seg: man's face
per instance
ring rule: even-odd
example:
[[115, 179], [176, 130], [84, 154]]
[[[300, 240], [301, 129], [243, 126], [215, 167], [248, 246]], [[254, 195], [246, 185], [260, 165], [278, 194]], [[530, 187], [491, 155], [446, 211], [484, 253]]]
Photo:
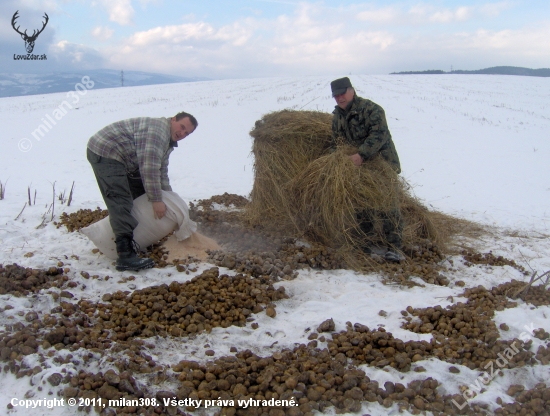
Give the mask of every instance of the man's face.
[[184, 117], [177, 121], [175, 117], [172, 117], [170, 130], [171, 136], [171, 140], [175, 142], [183, 139], [193, 132], [195, 128], [188, 117]]
[[345, 93], [343, 94], [338, 95], [334, 96], [334, 98], [336, 102], [339, 107], [345, 110], [348, 104], [352, 101], [354, 96], [354, 92], [353, 88], [348, 87]]

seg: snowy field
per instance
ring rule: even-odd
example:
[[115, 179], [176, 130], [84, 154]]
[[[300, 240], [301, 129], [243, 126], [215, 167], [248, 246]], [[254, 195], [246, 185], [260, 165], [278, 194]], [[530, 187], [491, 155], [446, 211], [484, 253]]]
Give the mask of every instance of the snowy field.
[[[331, 78], [303, 77], [217, 81], [86, 91], [58, 94], [0, 99], [1, 150], [0, 155], [0, 181], [5, 187], [5, 197], [0, 202], [0, 264], [16, 263], [25, 267], [48, 268], [63, 260], [70, 279], [76, 282], [73, 302], [85, 298], [98, 302], [103, 294], [193, 278], [168, 268], [140, 272], [132, 283], [118, 283], [119, 277], [131, 274], [116, 272], [109, 259], [91, 252], [94, 246], [83, 234], [69, 232], [50, 223], [37, 229], [51, 202], [54, 182], [56, 194], [67, 192], [76, 182], [71, 207], [61, 206], [56, 199], [55, 214], [105, 206], [85, 155], [87, 139], [102, 127], [117, 120], [141, 116], [171, 116], [182, 110], [194, 114], [200, 123], [196, 132], [181, 142], [170, 158], [169, 174], [173, 190], [188, 202], [228, 192], [248, 196], [253, 182], [250, 129], [264, 113], [286, 108], [332, 112], [334, 105], [329, 86]], [[358, 94], [383, 106], [401, 162], [404, 177], [413, 185], [415, 194], [431, 207], [456, 216], [490, 225], [492, 231], [474, 244], [479, 252], [506, 256], [531, 271], [545, 272], [550, 269], [550, 99], [550, 84], [547, 79], [531, 77], [442, 75], [438, 76], [380, 76], [350, 75]], [[513, 279], [529, 279], [512, 267], [466, 267], [460, 257], [456, 257], [450, 285], [406, 288], [382, 285], [379, 274], [365, 275], [346, 270], [330, 271], [301, 270], [297, 279], [283, 283], [290, 298], [277, 303], [277, 319], [272, 319], [261, 313], [255, 318], [261, 330], [234, 327], [218, 328], [195, 339], [158, 339], [155, 354], [158, 363], [172, 363], [184, 359], [208, 361], [203, 345], [208, 343], [219, 356], [229, 354], [231, 345], [264, 355], [308, 341], [305, 330], [333, 317], [337, 331], [345, 329], [346, 321], [359, 322], [373, 328], [381, 325], [402, 341], [428, 339], [432, 336], [404, 331], [400, 311], [409, 305], [415, 308], [451, 304], [450, 298], [464, 291], [452, 283], [460, 279], [470, 288], [481, 284], [488, 288]], [[512, 401], [504, 392], [512, 384], [523, 384], [527, 390], [548, 379], [550, 367], [540, 365], [509, 370], [486, 386], [487, 391], [475, 398], [496, 409], [495, 397]], [[519, 300], [519, 307], [497, 312], [495, 322], [508, 324], [510, 331], [501, 334], [501, 340], [518, 337], [529, 328], [550, 328], [550, 307], [533, 307]], [[19, 379], [4, 370], [0, 375], [0, 415], [11, 399], [45, 395], [34, 389], [52, 373], [62, 371], [75, 372], [80, 368], [74, 364], [53, 364], [48, 370], [33, 376], [33, 387], [26, 376]], [[18, 298], [7, 295], [0, 296], [0, 327], [20, 321], [30, 309], [42, 316], [57, 304], [49, 294], [42, 293], [37, 296]], [[473, 383], [479, 372], [463, 367], [459, 375], [448, 372], [449, 364], [433, 359], [419, 362], [428, 370], [423, 375], [439, 379], [445, 394], [459, 393], [459, 386]], [[419, 374], [362, 366], [363, 371], [382, 385], [387, 380], [406, 384]], [[15, 407], [10, 414], [74, 414], [69, 408], [27, 410]], [[398, 413], [397, 406], [387, 409], [377, 403], [364, 403], [361, 412], [377, 415]], [[107, 281], [82, 279], [80, 271], [116, 277]], [[65, 100], [73, 105], [57, 121], [54, 112]], [[33, 196], [36, 189], [36, 205], [24, 207], [29, 186]], [[46, 122], [51, 126], [38, 134], [32, 132]], [[198, 263], [197, 274], [213, 266]], [[543, 342], [534, 338], [533, 351]], [[24, 358], [36, 361], [36, 354]], [[47, 387], [54, 392], [63, 387]]]

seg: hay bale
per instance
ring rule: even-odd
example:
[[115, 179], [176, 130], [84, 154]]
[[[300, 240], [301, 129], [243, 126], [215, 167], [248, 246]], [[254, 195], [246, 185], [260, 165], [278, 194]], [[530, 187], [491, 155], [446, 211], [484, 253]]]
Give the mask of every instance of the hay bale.
[[[268, 229], [274, 229], [297, 236], [305, 236], [311, 240], [348, 252], [366, 244], [387, 245], [380, 222], [399, 206], [404, 220], [403, 245], [415, 245], [427, 239], [443, 246], [446, 235], [438, 230], [431, 218], [433, 213], [410, 194], [410, 188], [380, 156], [357, 169], [347, 156], [358, 151], [341, 145], [335, 153], [328, 153], [332, 132], [331, 127], [332, 115], [318, 112], [285, 110], [268, 114], [258, 121], [250, 134], [254, 139], [253, 147], [255, 175], [250, 203], [245, 214], [252, 225], [260, 225]], [[365, 233], [359, 225], [358, 216], [359, 212], [369, 212], [375, 226], [374, 233]]]
[[252, 152], [255, 158], [254, 168], [255, 172], [254, 184], [251, 194], [251, 202], [247, 210], [247, 217], [252, 225], [276, 224], [287, 229], [292, 227], [293, 223], [289, 215], [288, 183], [296, 176], [312, 161], [316, 159], [324, 153], [328, 147], [331, 136], [331, 125], [332, 115], [325, 113], [310, 111], [298, 111], [284, 110], [265, 115], [262, 119], [256, 122], [254, 129], [249, 133], [254, 139]]

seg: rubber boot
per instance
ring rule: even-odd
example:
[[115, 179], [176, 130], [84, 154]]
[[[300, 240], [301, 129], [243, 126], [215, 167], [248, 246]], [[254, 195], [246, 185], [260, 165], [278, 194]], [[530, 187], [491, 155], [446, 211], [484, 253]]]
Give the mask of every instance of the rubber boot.
[[137, 256], [137, 253], [134, 247], [133, 236], [131, 235], [122, 235], [117, 237], [115, 241], [117, 250], [118, 258], [116, 262], [116, 269], [119, 271], [132, 270], [136, 271], [144, 269], [152, 268], [155, 264], [153, 260], [148, 258], [141, 258]]
[[391, 262], [398, 263], [405, 260], [405, 258], [402, 253], [398, 250], [390, 247], [386, 253], [384, 255], [384, 259], [389, 262]]

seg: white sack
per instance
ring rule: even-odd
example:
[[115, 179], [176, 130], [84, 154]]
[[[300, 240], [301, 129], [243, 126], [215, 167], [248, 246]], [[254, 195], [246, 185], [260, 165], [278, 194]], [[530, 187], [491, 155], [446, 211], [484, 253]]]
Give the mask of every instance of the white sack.
[[[134, 239], [143, 251], [147, 247], [163, 238], [176, 229], [175, 235], [178, 241], [184, 240], [196, 232], [197, 226], [195, 222], [190, 220], [187, 205], [175, 192], [167, 191], [162, 191], [162, 199], [167, 207], [166, 215], [161, 219], [155, 219], [151, 201], [150, 203], [145, 194], [134, 200], [134, 204], [131, 214], [139, 223], [134, 232]], [[103, 254], [112, 259], [117, 259], [115, 240], [115, 236], [110, 225], [109, 217], [107, 217], [81, 230], [95, 245]]]

